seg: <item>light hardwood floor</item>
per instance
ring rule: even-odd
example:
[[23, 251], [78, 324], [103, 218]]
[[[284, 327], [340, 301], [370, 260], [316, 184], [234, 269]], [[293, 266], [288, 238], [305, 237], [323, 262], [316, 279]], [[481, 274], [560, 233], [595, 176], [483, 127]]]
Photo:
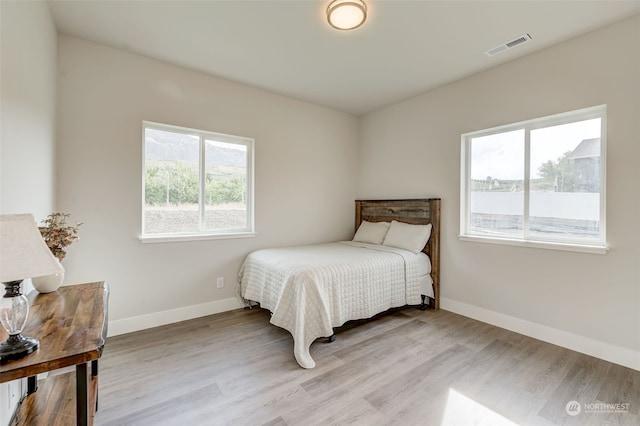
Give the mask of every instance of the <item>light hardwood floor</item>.
[[[640, 372], [555, 346], [442, 310], [422, 312], [414, 308], [407, 308], [340, 330], [334, 343], [315, 342], [310, 350], [318, 366], [309, 370], [301, 369], [293, 358], [293, 342], [289, 333], [268, 323], [269, 313], [260, 309], [234, 311], [108, 339], [100, 366], [100, 407], [95, 419], [95, 425], [336, 425], [349, 424], [372, 425], [488, 425], [640, 425]], [[627, 403], [618, 414], [593, 405], [599, 403]], [[566, 406], [571, 401], [578, 401], [582, 410], [577, 416], [567, 415]]]

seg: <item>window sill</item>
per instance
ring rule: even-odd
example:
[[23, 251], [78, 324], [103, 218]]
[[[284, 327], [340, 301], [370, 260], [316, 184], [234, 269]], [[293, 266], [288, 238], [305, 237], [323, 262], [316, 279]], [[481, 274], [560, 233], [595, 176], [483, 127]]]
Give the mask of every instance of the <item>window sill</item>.
[[214, 240], [226, 239], [249, 238], [255, 237], [256, 233], [254, 232], [238, 232], [234, 233], [214, 234], [192, 234], [170, 235], [162, 234], [164, 235], [143, 235], [139, 236], [140, 243], [156, 243], [179, 242], [193, 241]]
[[610, 248], [605, 246], [555, 242], [547, 242], [527, 240], [521, 240], [501, 238], [481, 236], [459, 235], [459, 240], [464, 241], [495, 244], [545, 249], [554, 250], [577, 252], [596, 254], [606, 254]]

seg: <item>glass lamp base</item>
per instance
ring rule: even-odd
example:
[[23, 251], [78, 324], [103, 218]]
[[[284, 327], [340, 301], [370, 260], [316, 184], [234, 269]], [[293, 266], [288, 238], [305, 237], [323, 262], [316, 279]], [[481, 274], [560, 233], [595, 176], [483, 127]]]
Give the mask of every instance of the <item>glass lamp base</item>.
[[4, 363], [5, 361], [13, 359], [18, 359], [33, 352], [38, 348], [39, 342], [36, 338], [24, 337], [19, 334], [17, 335], [10, 335], [8, 339], [0, 345], [0, 362]]

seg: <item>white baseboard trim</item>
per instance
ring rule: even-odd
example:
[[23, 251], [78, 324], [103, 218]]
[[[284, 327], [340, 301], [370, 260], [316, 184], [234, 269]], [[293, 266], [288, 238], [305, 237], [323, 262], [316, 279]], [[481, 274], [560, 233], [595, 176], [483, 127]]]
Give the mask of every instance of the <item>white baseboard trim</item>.
[[441, 308], [446, 310], [512, 331], [553, 344], [640, 371], [640, 352], [618, 346], [532, 322], [528, 321], [447, 298], [441, 298]]
[[178, 322], [241, 308], [242, 307], [238, 299], [234, 297], [185, 307], [128, 318], [108, 322], [108, 336], [114, 336]]

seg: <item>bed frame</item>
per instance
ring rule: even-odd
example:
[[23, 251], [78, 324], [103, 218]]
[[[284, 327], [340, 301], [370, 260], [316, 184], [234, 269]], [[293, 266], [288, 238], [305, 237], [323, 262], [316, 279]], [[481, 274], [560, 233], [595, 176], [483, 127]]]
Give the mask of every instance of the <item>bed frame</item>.
[[[437, 198], [427, 199], [372, 200], [355, 200], [355, 229], [357, 230], [363, 220], [371, 222], [379, 222], [396, 220], [402, 222], [421, 225], [432, 223], [432, 232], [429, 241], [423, 250], [430, 258], [432, 267], [431, 276], [433, 281], [434, 299], [429, 300], [429, 305], [435, 309], [439, 309], [440, 305], [440, 209], [441, 199]], [[423, 295], [423, 306], [425, 305]]]

